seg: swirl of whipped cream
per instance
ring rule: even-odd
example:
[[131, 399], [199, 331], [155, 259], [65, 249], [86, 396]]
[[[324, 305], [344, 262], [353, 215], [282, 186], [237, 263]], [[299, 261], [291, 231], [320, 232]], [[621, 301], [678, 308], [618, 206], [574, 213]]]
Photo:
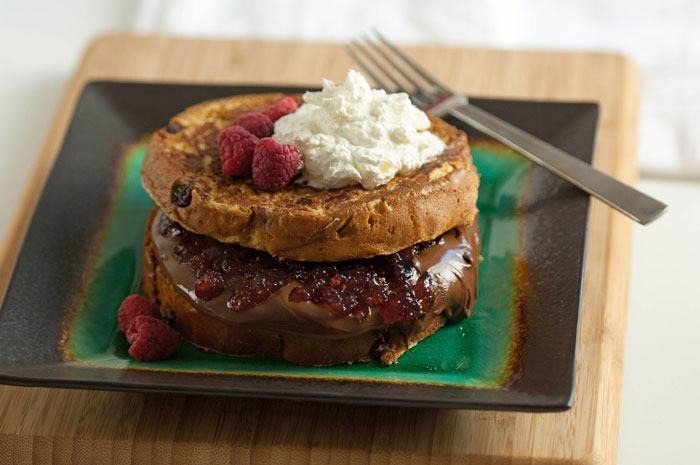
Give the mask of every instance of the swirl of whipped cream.
[[445, 147], [445, 143], [429, 131], [430, 121], [425, 113], [412, 104], [406, 93], [387, 94], [384, 90], [372, 89], [365, 78], [358, 71], [350, 70], [344, 83], [339, 85], [329, 80], [323, 80], [323, 89], [319, 92], [306, 92], [303, 98], [304, 102], [295, 112], [278, 120], [275, 125], [274, 138], [283, 143], [294, 144], [299, 147], [303, 158], [301, 181], [317, 189], [331, 189], [360, 184], [366, 189], [372, 189], [388, 182], [398, 173], [408, 174], [441, 154]]

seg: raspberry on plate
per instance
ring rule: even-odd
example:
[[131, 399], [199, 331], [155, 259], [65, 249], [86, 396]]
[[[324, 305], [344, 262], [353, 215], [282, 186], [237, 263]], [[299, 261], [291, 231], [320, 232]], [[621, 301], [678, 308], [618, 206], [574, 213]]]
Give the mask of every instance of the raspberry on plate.
[[148, 315], [141, 315], [133, 319], [126, 333], [127, 339], [131, 344], [129, 351], [129, 355], [137, 360], [144, 361], [165, 360], [173, 356], [177, 351], [179, 344], [179, 336], [172, 328], [161, 320]]
[[259, 138], [269, 137], [273, 134], [274, 128], [274, 123], [269, 116], [262, 112], [251, 112], [240, 115], [232, 124], [240, 126]]
[[297, 110], [298, 106], [296, 102], [292, 97], [286, 96], [279, 101], [263, 110], [263, 113], [267, 115], [273, 122], [286, 115], [294, 112]]
[[156, 304], [137, 294], [133, 294], [126, 297], [121, 304], [118, 310], [118, 324], [121, 331], [126, 334], [127, 330], [131, 324], [132, 320], [138, 316], [145, 315], [157, 318], [160, 316], [159, 308]]
[[295, 145], [283, 144], [272, 138], [264, 138], [259, 140], [255, 146], [252, 167], [252, 177], [253, 183], [257, 188], [267, 191], [274, 191], [282, 189], [289, 183], [299, 170], [301, 163], [301, 157], [299, 149]]
[[258, 140], [257, 136], [240, 126], [232, 125], [220, 133], [217, 140], [219, 148], [219, 154], [221, 162], [221, 169], [224, 174], [238, 176], [245, 175], [250, 173], [255, 145]]

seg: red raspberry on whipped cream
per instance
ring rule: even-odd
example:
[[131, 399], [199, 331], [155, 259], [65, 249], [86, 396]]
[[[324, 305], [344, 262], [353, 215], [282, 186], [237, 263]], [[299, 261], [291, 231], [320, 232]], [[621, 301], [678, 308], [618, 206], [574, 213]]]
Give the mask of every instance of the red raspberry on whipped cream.
[[298, 106], [295, 100], [288, 96], [283, 98], [279, 101], [263, 110], [264, 115], [265, 114], [274, 122], [282, 117], [292, 113], [297, 110]]
[[253, 183], [257, 188], [267, 191], [276, 191], [281, 189], [289, 183], [299, 170], [301, 163], [301, 158], [299, 150], [296, 146], [289, 144], [282, 144], [272, 138], [263, 138], [258, 141], [255, 147], [252, 169], [252, 175]]
[[257, 137], [260, 138], [268, 137], [272, 135], [274, 130], [274, 124], [270, 117], [262, 112], [249, 112], [251, 113], [246, 113], [238, 117], [233, 124], [242, 127]]

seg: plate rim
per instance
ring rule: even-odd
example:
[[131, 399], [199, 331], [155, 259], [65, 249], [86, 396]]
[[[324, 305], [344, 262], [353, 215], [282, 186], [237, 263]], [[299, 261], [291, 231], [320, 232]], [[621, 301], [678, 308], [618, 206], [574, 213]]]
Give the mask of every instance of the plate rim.
[[[336, 396], [322, 390], [295, 395], [284, 389], [273, 389], [263, 392], [239, 386], [218, 389], [170, 386], [165, 387], [144, 382], [122, 381], [90, 381], [22, 375], [32, 370], [14, 370], [0, 361], [0, 382], [13, 385], [62, 387], [80, 389], [98, 389], [145, 392], [167, 392], [212, 395], [219, 395], [294, 399], [382, 405], [423, 406], [499, 410], [534, 411], [559, 411], [568, 409], [572, 404], [574, 392], [576, 348], [578, 344], [576, 340], [570, 357], [572, 361], [571, 385], [560, 390], [554, 395], [550, 394], [536, 403], [518, 402], [515, 395], [513, 402], [492, 402], [475, 400], [442, 400], [438, 398], [430, 400], [412, 398], [366, 397], [354, 397], [347, 394]], [[299, 86], [290, 86], [237, 84], [233, 85], [175, 83], [124, 80], [94, 80], [86, 82], [73, 109], [66, 132], [61, 142], [56, 159], [39, 198], [39, 202], [46, 196], [46, 187], [50, 181], [65, 149], [66, 141], [87, 91], [101, 86], [125, 85], [213, 88], [226, 88], [233, 94], [244, 89], [255, 89], [259, 92], [301, 90]], [[586, 101], [563, 101], [515, 99], [472, 98], [475, 103], [489, 102], [535, 104], [559, 104], [585, 106], [595, 111], [595, 126], [591, 135], [590, 161], [594, 158], [599, 116], [599, 103]], [[589, 231], [590, 202], [587, 202], [585, 219], [581, 225], [584, 240], [582, 253], [581, 278], [578, 284], [575, 340], [580, 334], [581, 303], [583, 292], [583, 273], [586, 263], [588, 245], [586, 239]], [[493, 388], [465, 387], [429, 384], [424, 387], [445, 390], [455, 389], [462, 391], [508, 391], [510, 384]], [[3, 298], [0, 313], [0, 322], [4, 313], [7, 297], [12, 290], [19, 261], [19, 257], [8, 281], [7, 292]], [[408, 382], [383, 383], [379, 381], [368, 381], [371, 385], [384, 384], [391, 389], [421, 385]], [[140, 371], [149, 375], [167, 373], [156, 371], [81, 366], [93, 370]], [[305, 383], [331, 385], [337, 380], [320, 378], [300, 378]], [[209, 373], [200, 374], [192, 376], [214, 376], [245, 381], [250, 375], [233, 376], [225, 374], [213, 375]], [[33, 226], [37, 207], [22, 242], [20, 257], [25, 252], [25, 240]], [[55, 362], [54, 365], [68, 364], [74, 369], [76, 362]], [[340, 384], [356, 384], [357, 380], [345, 379]], [[186, 374], [181, 372], [166, 372], [177, 377]], [[290, 380], [282, 376], [275, 379]]]

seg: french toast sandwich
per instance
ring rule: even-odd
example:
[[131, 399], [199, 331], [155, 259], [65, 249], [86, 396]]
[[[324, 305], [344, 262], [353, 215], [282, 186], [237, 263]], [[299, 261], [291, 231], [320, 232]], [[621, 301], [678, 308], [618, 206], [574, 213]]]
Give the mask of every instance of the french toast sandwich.
[[[295, 175], [283, 188], [261, 189], [253, 178], [225, 173], [222, 134], [250, 113], [259, 114], [283, 101], [304, 105], [301, 97], [273, 93], [236, 96], [204, 102], [184, 110], [153, 134], [142, 170], [142, 184], [156, 204], [146, 224], [143, 267], [143, 289], [148, 297], [160, 304], [160, 311], [184, 338], [203, 349], [236, 356], [265, 356], [281, 358], [297, 364], [321, 366], [377, 360], [388, 365], [396, 362], [401, 355], [450, 321], [466, 318], [472, 310], [477, 294], [477, 268], [481, 258], [476, 203], [479, 178], [470, 156], [467, 135], [439, 118], [430, 117], [428, 130], [442, 142], [443, 149], [416, 169], [399, 173], [371, 190], [357, 184], [321, 190], [304, 181], [304, 165], [311, 162], [300, 149], [301, 161]], [[249, 142], [238, 131], [233, 147], [237, 150]]]

